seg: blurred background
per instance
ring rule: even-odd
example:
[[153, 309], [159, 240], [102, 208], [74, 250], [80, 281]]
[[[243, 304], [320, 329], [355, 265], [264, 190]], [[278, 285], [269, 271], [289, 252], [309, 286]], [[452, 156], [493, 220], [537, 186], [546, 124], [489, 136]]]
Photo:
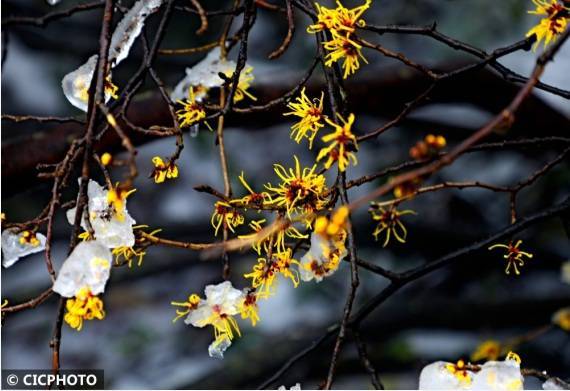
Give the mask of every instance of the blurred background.
[[[221, 261], [201, 261], [198, 253], [157, 246], [149, 249], [142, 266], [114, 268], [105, 295], [106, 320], [87, 322], [80, 333], [64, 325], [61, 352], [62, 368], [104, 368], [107, 388], [249, 388], [258, 386], [289, 358], [324, 333], [328, 325], [340, 320], [350, 280], [348, 264], [322, 283], [305, 283], [294, 289], [290, 281], [280, 280], [275, 297], [260, 303], [262, 320], [255, 329], [241, 321], [243, 334], [226, 353], [223, 362], [207, 356], [207, 347], [213, 336], [211, 330], [188, 327], [180, 321], [173, 325], [174, 310], [169, 301], [182, 301], [192, 292], [202, 293], [205, 284], [221, 282]], [[361, 335], [386, 388], [416, 388], [421, 367], [432, 361], [465, 359], [485, 339], [504, 341], [532, 332], [549, 323], [553, 312], [570, 303], [570, 286], [561, 281], [561, 266], [570, 256], [570, 244], [560, 219], [551, 219], [520, 233], [524, 249], [535, 253], [518, 277], [505, 275], [502, 253], [482, 251], [429, 275], [401, 290], [364, 322]], [[79, 1], [63, 0], [53, 8], [41, 0], [2, 0], [2, 114], [83, 117], [63, 96], [60, 80], [97, 51], [102, 11], [101, 7], [49, 23], [43, 28], [4, 22], [13, 16], [37, 16], [76, 5]], [[386, 249], [372, 239], [374, 225], [365, 209], [356, 212], [354, 228], [360, 257], [394, 271], [405, 271], [502, 229], [510, 222], [507, 196], [479, 189], [441, 191], [422, 195], [403, 206], [419, 213], [404, 220], [409, 232], [407, 244], [391, 243]], [[195, 242], [214, 241], [210, 219], [214, 197], [192, 190], [200, 183], [223, 189], [218, 152], [213, 135], [204, 128], [195, 138], [185, 134], [185, 148], [179, 161], [180, 178], [158, 185], [148, 178], [152, 155], [170, 156], [175, 150], [175, 139], [139, 140], [137, 192], [129, 198], [128, 210], [138, 223], [162, 229], [162, 237]], [[452, 147], [499, 112], [518, 89], [485, 69], [438, 88], [431, 100], [398, 126], [374, 141], [360, 144], [359, 165], [348, 170], [349, 180], [407, 160], [409, 148], [428, 133], [443, 134]], [[430, 24], [437, 20], [439, 31], [488, 51], [519, 41], [538, 20], [525, 12], [533, 7], [530, 0], [385, 0], [375, 1], [363, 18], [371, 24]], [[77, 125], [2, 122], [2, 210], [10, 221], [26, 221], [36, 216], [50, 200], [51, 182], [36, 179], [34, 169], [39, 156], [53, 163], [77, 129]], [[314, 161], [320, 142], [311, 151], [289, 139], [290, 117], [282, 117], [283, 106], [273, 112], [230, 118], [225, 139], [235, 194], [246, 194], [236, 178], [242, 170], [255, 190], [275, 180], [272, 163], [292, 166], [294, 154], [307, 166]], [[309, 67], [315, 54], [315, 38], [304, 31], [310, 20], [297, 11], [297, 30], [289, 51], [276, 61], [267, 60], [267, 55], [280, 45], [288, 27], [282, 14], [260, 9], [250, 40], [249, 60], [254, 69], [253, 93], [261, 103], [294, 86]], [[346, 82], [350, 108], [357, 116], [355, 133], [365, 134], [391, 119], [427, 85], [420, 75], [373, 52], [364, 52], [369, 63]], [[560, 146], [550, 145], [543, 148], [479, 152], [466, 155], [427, 182], [480, 180], [498, 185], [511, 185], [530, 175], [562, 151]], [[49, 368], [52, 354], [48, 345], [56, 316], [57, 298], [53, 297], [36, 309], [7, 315], [2, 327], [2, 368]], [[537, 90], [508, 134], [494, 135], [488, 140], [570, 135], [569, 101]], [[517, 348], [525, 366], [540, 369], [561, 377], [570, 377], [570, 337], [560, 329], [553, 328]], [[369, 35], [368, 40], [381, 43], [435, 69], [452, 69], [475, 60], [423, 36]], [[42, 254], [30, 256], [1, 273], [2, 297], [15, 304], [36, 296], [50, 285]], [[562, 201], [570, 191], [570, 163], [567, 159], [519, 195], [518, 213], [522, 217]], [[224, 18], [211, 17], [208, 31], [198, 38], [199, 17], [176, 9], [161, 48], [189, 48], [215, 41]], [[332, 339], [295, 365], [273, 386], [301, 384], [303, 388], [317, 388], [325, 378], [332, 351]], [[354, 343], [349, 338], [342, 353], [334, 388], [371, 388], [370, 379], [360, 363]], [[184, 69], [202, 59], [204, 54], [185, 56], [159, 56], [155, 68], [170, 89], [184, 76]], [[169, 124], [163, 104], [139, 106], [158, 91], [149, 78], [134, 102], [147, 124]], [[570, 89], [570, 45], [565, 45], [541, 80], [564, 89]], [[258, 255], [248, 251], [231, 255], [231, 282], [239, 288], [248, 285], [242, 274], [251, 269]], [[140, 38], [125, 61], [113, 71], [113, 80], [121, 89], [142, 61]], [[55, 226], [54, 257], [58, 270], [65, 256], [71, 229], [60, 211]], [[356, 308], [385, 287], [388, 282], [362, 269]], [[499, 62], [527, 76], [538, 53], [522, 51]], [[229, 9], [233, 1], [210, 0], [202, 3], [206, 10]], [[162, 12], [148, 18], [145, 35], [152, 40]], [[314, 96], [322, 86], [322, 72], [318, 67], [308, 88]], [[380, 184], [376, 181], [349, 192], [351, 200], [370, 191]], [[72, 200], [77, 191], [74, 180], [64, 197]], [[100, 151], [120, 151], [111, 142], [102, 145]], [[119, 168], [111, 174], [116, 181], [124, 175]], [[540, 387], [529, 379], [526, 388]], [[346, 0], [348, 8], [361, 3]]]

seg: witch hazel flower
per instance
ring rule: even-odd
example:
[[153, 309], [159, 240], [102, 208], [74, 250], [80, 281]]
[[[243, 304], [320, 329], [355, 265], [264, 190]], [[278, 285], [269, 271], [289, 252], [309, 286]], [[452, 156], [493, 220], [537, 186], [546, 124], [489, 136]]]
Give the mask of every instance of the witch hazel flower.
[[299, 272], [301, 280], [308, 282], [314, 279], [316, 282], [320, 282], [325, 277], [332, 275], [338, 268], [341, 262], [348, 253], [345, 244], [347, 233], [345, 227], [347, 223], [349, 212], [348, 208], [344, 206], [334, 212], [330, 220], [323, 216], [316, 219], [314, 231], [311, 236], [311, 246], [307, 253], [301, 258]]
[[210, 357], [222, 359], [224, 353], [231, 344], [235, 336], [242, 336], [239, 327], [234, 317], [242, 312], [244, 301], [247, 298], [243, 291], [234, 288], [229, 280], [216, 285], [207, 285], [205, 289], [205, 299], [201, 299], [196, 295], [189, 296], [188, 303], [173, 302], [170, 304], [185, 308], [183, 311], [177, 310], [177, 318], [186, 313], [188, 314], [185, 323], [192, 326], [200, 328], [210, 325], [214, 327], [214, 333], [215, 339], [210, 345], [208, 350]]
[[[94, 231], [96, 239], [102, 244], [109, 248], [126, 247], [132, 247], [135, 243], [135, 238], [133, 230], [133, 226], [136, 222], [129, 214], [126, 207], [126, 198], [135, 190], [127, 191], [121, 190], [119, 185], [107, 190], [91, 179], [88, 184], [87, 194], [89, 199], [88, 204], [84, 213], [89, 217], [89, 221]], [[67, 218], [70, 224], [73, 224], [75, 219], [76, 207], [67, 211]], [[84, 218], [81, 222], [82, 228], [87, 231], [87, 227]]]
[[66, 303], [67, 312], [64, 318], [65, 322], [78, 331], [82, 328], [83, 320], [104, 319], [103, 301], [97, 295], [103, 293], [110, 274], [112, 255], [109, 249], [98, 240], [79, 243], [64, 262], [53, 286], [53, 291], [68, 299]]
[[2, 233], [1, 237], [2, 251], [2, 266], [6, 268], [10, 267], [21, 258], [31, 254], [43, 251], [45, 248], [46, 237], [40, 233], [27, 230], [19, 232], [15, 229], [5, 229]]

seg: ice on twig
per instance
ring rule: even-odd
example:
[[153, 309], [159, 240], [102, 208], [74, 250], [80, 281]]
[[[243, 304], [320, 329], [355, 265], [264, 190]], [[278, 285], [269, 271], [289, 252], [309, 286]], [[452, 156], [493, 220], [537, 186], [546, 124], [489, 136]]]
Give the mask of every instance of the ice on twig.
[[138, 0], [133, 6], [125, 15], [114, 30], [109, 51], [109, 61], [113, 67], [117, 65], [128, 56], [130, 50], [135, 40], [140, 33], [144, 25], [146, 18], [151, 14], [157, 11], [161, 5], [163, 0]]
[[[140, 33], [148, 16], [158, 10], [163, 0], [138, 0], [133, 6], [124, 16], [115, 29], [111, 38], [108, 61], [111, 68], [114, 67], [127, 57], [134, 42]], [[98, 55], [92, 55], [88, 61], [77, 69], [65, 75], [62, 81], [62, 86], [64, 94], [71, 104], [83, 111], [87, 111], [88, 107], [89, 93], [89, 88], [97, 65]], [[110, 99], [110, 93], [105, 91], [105, 103]]]
[[[137, 222], [130, 216], [126, 207], [126, 200], [124, 200], [121, 210], [115, 210], [114, 205], [109, 202], [109, 191], [100, 186], [97, 182], [90, 180], [88, 186], [87, 194], [89, 199], [87, 209], [84, 213], [89, 216], [89, 220], [94, 231], [96, 239], [101, 243], [110, 248], [125, 247], [133, 247], [135, 240], [132, 226]], [[74, 224], [76, 207], [67, 211], [67, 217], [70, 224]], [[81, 222], [82, 228], [87, 231], [87, 228], [84, 217]]]
[[53, 291], [64, 297], [70, 298], [75, 296], [81, 288], [88, 287], [92, 295], [97, 295], [104, 292], [105, 286], [110, 274], [112, 255], [109, 249], [104, 245], [95, 240], [93, 241], [80, 242], [64, 262], [53, 286]]
[[[17, 232], [13, 229], [5, 229], [2, 233], [1, 237], [2, 251], [3, 256], [2, 261], [2, 266], [6, 268], [10, 267], [21, 258], [31, 254], [39, 252], [45, 249], [46, 237], [40, 233], [33, 234], [37, 241], [31, 242], [26, 240], [22, 240], [24, 232]], [[24, 231], [30, 234], [29, 231]]]

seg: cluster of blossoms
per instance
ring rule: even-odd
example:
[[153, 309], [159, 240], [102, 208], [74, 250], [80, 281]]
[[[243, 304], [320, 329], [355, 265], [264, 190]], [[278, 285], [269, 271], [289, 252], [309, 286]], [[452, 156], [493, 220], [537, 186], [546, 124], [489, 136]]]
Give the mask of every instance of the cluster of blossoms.
[[301, 92], [301, 96], [296, 98], [296, 101], [288, 103], [288, 106], [292, 111], [283, 114], [286, 116], [293, 115], [301, 119], [291, 127], [291, 137], [299, 144], [303, 138], [307, 138], [309, 145], [309, 149], [312, 149], [313, 142], [319, 130], [327, 124], [332, 127], [333, 131], [322, 137], [322, 142], [329, 144], [320, 150], [316, 159], [317, 162], [326, 159], [324, 165], [325, 169], [330, 169], [333, 164], [338, 163], [338, 167], [341, 172], [345, 172], [350, 163], [356, 166], [357, 162], [356, 152], [358, 149], [357, 137], [352, 133], [352, 126], [355, 120], [355, 115], [351, 113], [346, 120], [340, 115], [337, 115], [338, 123], [331, 120], [324, 114], [323, 101], [323, 91], [319, 99], [310, 100], [305, 93], [305, 87]]
[[[127, 190], [118, 185], [105, 189], [94, 181], [90, 179], [87, 190], [88, 201], [80, 221], [85, 232], [79, 236], [85, 240], [79, 243], [64, 262], [53, 286], [53, 291], [68, 299], [66, 303], [67, 312], [64, 317], [65, 322], [75, 329], [81, 330], [84, 320], [101, 319], [105, 317], [103, 301], [97, 296], [104, 292], [106, 283], [110, 276], [110, 272], [114, 255], [118, 258], [123, 257], [130, 263], [134, 256], [139, 256], [139, 265], [144, 255], [143, 251], [135, 248], [136, 243], [134, 229], [135, 220], [131, 217], [126, 208], [126, 199], [135, 190]], [[67, 211], [67, 217], [70, 224], [74, 223], [76, 215], [76, 207]]]
[[316, 3], [317, 13], [317, 19], [315, 23], [307, 28], [307, 32], [312, 33], [319, 33], [323, 32], [328, 35], [326, 41], [322, 43], [324, 47], [328, 52], [326, 58], [325, 65], [330, 66], [343, 58], [343, 79], [354, 73], [360, 68], [360, 60], [367, 62], [361, 51], [362, 47], [358, 42], [355, 32], [357, 27], [364, 27], [365, 23], [361, 16], [370, 6], [372, 0], [367, 0], [363, 5], [350, 9], [343, 6], [340, 1], [336, 1], [337, 7], [333, 9], [327, 8]]
[[[298, 158], [294, 156], [294, 167], [287, 168], [280, 164], [274, 164], [274, 171], [280, 181], [275, 184], [267, 183], [262, 191], [255, 191], [246, 181], [243, 173], [238, 177], [248, 194], [234, 199], [223, 199], [215, 202], [211, 220], [215, 236], [222, 231], [236, 233], [236, 229], [245, 224], [247, 210], [275, 213], [277, 218], [273, 224], [267, 224], [267, 218], [253, 219], [248, 223], [251, 232], [237, 235], [239, 240], [252, 247], [258, 257], [250, 272], [243, 275], [251, 284], [242, 291], [232, 290], [227, 308], [219, 313], [224, 323], [215, 320], [209, 312], [199, 311], [202, 302], [196, 294], [191, 295], [186, 302], [171, 302], [184, 309], [178, 310], [176, 319], [187, 315], [187, 323], [197, 327], [213, 324], [215, 331], [215, 341], [210, 345], [209, 354], [214, 357], [222, 357], [235, 335], [240, 335], [239, 328], [233, 316], [239, 313], [243, 319], [249, 318], [254, 326], [258, 321], [257, 304], [259, 300], [269, 298], [275, 294], [279, 276], [291, 281], [295, 288], [303, 281], [320, 281], [334, 273], [347, 253], [345, 244], [347, 233], [348, 208], [342, 207], [332, 213], [330, 219], [324, 215], [331, 207], [331, 189], [327, 188], [325, 176], [317, 171], [317, 164], [303, 168]], [[326, 122], [335, 128], [334, 132], [322, 138], [331, 145], [322, 149], [317, 157], [318, 161], [328, 156], [325, 169], [330, 168], [334, 162], [338, 162], [339, 173], [345, 171], [351, 161], [356, 164], [356, 138], [350, 130], [355, 118], [352, 113], [346, 121], [339, 115], [340, 126], [324, 116], [322, 98], [311, 102], [303, 89], [297, 102], [287, 105], [294, 111], [284, 114], [297, 116], [301, 119], [293, 128], [293, 136], [297, 142], [307, 137], [311, 146], [317, 132]], [[306, 240], [310, 238], [311, 246], [299, 260], [294, 257], [294, 249], [288, 245], [287, 239]], [[298, 225], [302, 225], [307, 229], [312, 229], [313, 233], [303, 233]], [[206, 289], [206, 297], [213, 293], [214, 285]], [[224, 307], [217, 301], [218, 309]]]
[[536, 36], [536, 42], [534, 46], [535, 51], [543, 39], [545, 48], [550, 43], [554, 42], [567, 28], [570, 17], [570, 8], [567, 1], [563, 0], [532, 0], [536, 7], [535, 10], [527, 11], [531, 14], [537, 15], [542, 17], [540, 23], [529, 30], [527, 34], [527, 37], [534, 35]]
[[446, 145], [446, 140], [444, 136], [438, 135], [429, 134], [422, 140], [417, 142], [416, 145], [411, 148], [409, 152], [410, 157], [418, 161], [435, 157]]
[[521, 373], [520, 366], [521, 362], [520, 358], [517, 354], [510, 352], [504, 361], [488, 361], [481, 365], [476, 365], [468, 364], [461, 360], [456, 363], [450, 363], [442, 361], [438, 361], [430, 364], [423, 368], [420, 374], [419, 385], [419, 390], [502, 390], [515, 391], [523, 389], [524, 379]]

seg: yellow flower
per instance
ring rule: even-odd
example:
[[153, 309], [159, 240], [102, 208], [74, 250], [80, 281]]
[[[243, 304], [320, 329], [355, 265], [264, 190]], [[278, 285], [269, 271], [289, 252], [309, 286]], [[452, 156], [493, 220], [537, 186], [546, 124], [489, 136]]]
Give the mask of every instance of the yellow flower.
[[230, 203], [237, 204], [243, 204], [247, 206], [251, 205], [258, 208], [262, 208], [265, 200], [271, 200], [269, 193], [265, 192], [258, 193], [253, 190], [246, 181], [244, 177], [243, 171], [238, 178], [242, 184], [250, 194], [243, 197], [239, 199], [230, 201]]
[[320, 128], [325, 125], [320, 121], [326, 117], [323, 113], [323, 102], [324, 92], [321, 92], [320, 98], [312, 101], [305, 95], [305, 86], [301, 92], [301, 96], [296, 98], [296, 102], [289, 102], [287, 107], [291, 109], [291, 112], [284, 113], [284, 116], [293, 115], [302, 119], [292, 126], [291, 136], [298, 144], [305, 136], [309, 141], [309, 147], [311, 150], [314, 139]]
[[35, 233], [35, 232], [30, 231], [26, 230], [20, 233], [19, 242], [20, 244], [25, 245], [26, 244], [31, 246], [36, 247], [40, 245], [40, 242]]
[[507, 264], [505, 270], [505, 274], [510, 274], [510, 268], [512, 267], [514, 270], [516, 275], [520, 275], [519, 267], [524, 266], [524, 261], [523, 257], [526, 257], [530, 259], [534, 256], [530, 253], [526, 252], [520, 250], [519, 247], [523, 240], [519, 240], [513, 245], [512, 240], [508, 245], [502, 244], [497, 244], [493, 245], [488, 248], [490, 250], [497, 248], [503, 248], [507, 249], [507, 253], [503, 257], [507, 260]]
[[155, 183], [163, 183], [167, 179], [173, 179], [178, 177], [179, 171], [176, 163], [170, 160], [166, 164], [160, 156], [156, 156], [152, 158], [152, 162], [155, 166], [153, 171], [151, 175], [154, 179]]
[[[301, 233], [298, 229], [291, 225], [271, 235], [266, 236], [256, 240], [252, 244], [252, 248], [256, 251], [258, 255], [261, 255], [261, 247], [263, 244], [263, 250], [269, 254], [272, 247], [274, 247], [277, 252], [282, 252], [286, 250], [285, 239], [287, 237], [295, 239], [305, 239], [309, 236]], [[255, 238], [263, 228], [262, 224], [266, 222], [266, 219], [250, 221], [249, 227], [252, 229], [252, 233], [245, 235], [239, 235], [238, 238], [247, 240]]]
[[146, 254], [142, 249], [138, 250], [132, 247], [123, 246], [121, 247], [117, 247], [112, 250], [112, 253], [115, 257], [115, 261], [118, 265], [121, 257], [127, 262], [129, 269], [132, 265], [132, 262], [135, 257], [138, 257], [137, 266], [141, 266], [143, 259]]
[[259, 310], [257, 302], [257, 297], [255, 289], [250, 289], [245, 295], [243, 302], [240, 304], [239, 309], [242, 319], [250, 319], [252, 326], [256, 326], [257, 323], [260, 319], [258, 312]]
[[379, 207], [373, 203], [372, 208], [368, 211], [372, 214], [372, 219], [379, 222], [373, 233], [376, 241], [379, 235], [384, 232], [385, 239], [383, 245], [385, 248], [389, 243], [392, 234], [400, 243], [405, 243], [407, 235], [407, 230], [401, 221], [401, 216], [409, 214], [417, 214], [412, 210], [405, 210], [399, 211], [393, 206], [386, 210], [385, 208]]
[[244, 217], [233, 207], [228, 203], [221, 201], [216, 202], [214, 207], [214, 211], [211, 218], [211, 223], [215, 230], [215, 235], [217, 235], [220, 228], [223, 225], [224, 228], [228, 228], [230, 231], [235, 232], [234, 228], [244, 223]]
[[361, 50], [362, 46], [353, 40], [348, 36], [343, 35], [332, 29], [332, 39], [323, 43], [324, 48], [329, 51], [325, 58], [326, 58], [325, 65], [330, 67], [334, 63], [344, 58], [342, 65], [344, 71], [343, 76], [344, 80], [350, 75], [355, 73], [360, 68], [360, 58], [364, 63], [368, 63]]
[[111, 164], [113, 159], [113, 157], [110, 153], [106, 152], [101, 155], [100, 159], [103, 166], [107, 166]]
[[360, 20], [360, 18], [364, 12], [368, 9], [371, 3], [371, 0], [367, 0], [363, 5], [350, 9], [345, 8], [340, 1], [336, 2], [338, 8], [330, 9], [321, 6], [317, 3], [315, 4], [317, 9], [317, 22], [307, 28], [307, 32], [311, 33], [315, 33], [326, 30], [339, 30], [348, 33], [353, 33], [356, 27], [364, 27], [365, 23], [364, 20]]
[[539, 24], [530, 29], [526, 35], [528, 37], [534, 34], [536, 35], [536, 42], [533, 49], [536, 50], [543, 38], [545, 47], [550, 43], [555, 41], [567, 28], [570, 8], [566, 7], [557, 0], [532, 0], [536, 7], [535, 11], [528, 11], [528, 13], [538, 15], [544, 15]]
[[360, 19], [363, 13], [369, 8], [372, 1], [370, 0], [366, 0], [364, 4], [360, 6], [356, 7], [352, 9], [348, 9], [345, 7], [337, 0], [337, 5], [335, 23], [333, 23], [333, 27], [337, 30], [345, 31], [348, 33], [353, 33], [356, 27], [365, 27], [365, 20]]
[[448, 363], [446, 366], [447, 371], [454, 375], [460, 382], [467, 384], [471, 384], [471, 377], [463, 360], [460, 360], [455, 364]]
[[510, 350], [505, 359], [505, 361], [512, 360], [516, 362], [516, 363], [520, 365], [522, 361], [519, 355], [511, 351]]
[[136, 191], [137, 189], [127, 190], [119, 186], [118, 182], [115, 187], [110, 188], [107, 194], [107, 201], [110, 206], [112, 206], [115, 212], [115, 215], [118, 221], [123, 222], [125, 219], [125, 201], [129, 195]]
[[500, 356], [502, 350], [501, 345], [498, 341], [492, 340], [487, 340], [478, 345], [476, 349], [471, 356], [471, 360], [475, 362], [483, 360], [488, 361], [490, 360], [493, 361], [497, 360]]
[[[244, 99], [246, 96], [252, 100], [256, 102], [257, 98], [247, 91], [251, 85], [251, 82], [255, 79], [252, 73], [254, 67], [248, 66], [241, 72], [237, 88], [236, 88], [233, 100], [235, 104], [236, 103]], [[224, 73], [229, 78], [231, 78], [233, 74], [233, 70], [229, 70]]]
[[308, 216], [304, 219], [309, 227], [312, 220], [312, 216], [315, 212], [323, 209], [327, 201], [326, 194], [328, 190], [326, 186], [326, 181], [323, 175], [315, 173], [316, 168], [316, 164], [311, 167], [301, 169], [298, 158], [294, 155], [295, 163], [295, 168], [285, 169], [281, 164], [274, 164], [274, 170], [277, 175], [282, 181], [278, 186], [266, 185], [266, 189], [276, 194], [271, 199], [271, 204], [276, 206], [285, 208], [288, 216], [295, 212], [304, 213]]
[[252, 279], [251, 285], [258, 293], [258, 297], [266, 298], [272, 295], [273, 291], [273, 287], [277, 274], [276, 266], [273, 261], [265, 258], [258, 258], [257, 263], [253, 267], [253, 271], [249, 273], [244, 274], [244, 277]]
[[177, 316], [173, 319], [173, 323], [179, 319], [189, 314], [191, 311], [196, 309], [200, 303], [201, 299], [197, 294], [191, 294], [185, 302], [171, 302], [171, 305], [185, 308], [182, 310], [176, 310]]
[[410, 149], [409, 153], [412, 158], [416, 160], [421, 160], [431, 158], [437, 156], [440, 150], [444, 148], [447, 142], [444, 136], [438, 135], [428, 134], [422, 141], [418, 141], [415, 146]]
[[316, 33], [321, 31], [328, 30], [332, 28], [336, 21], [336, 13], [337, 13], [336, 9], [330, 9], [320, 5], [321, 4], [315, 3], [317, 10], [317, 21], [315, 24], [311, 25], [307, 28], [307, 33]]
[[[196, 102], [196, 99], [192, 85], [189, 89], [189, 97], [185, 100], [179, 100], [176, 102], [184, 106], [182, 109], [176, 111], [176, 113], [180, 122], [180, 126], [183, 127], [189, 126], [205, 118], [206, 117], [206, 113], [204, 109], [200, 104]], [[212, 130], [207, 123], [205, 124]]]
[[259, 258], [251, 273], [244, 274], [244, 278], [252, 278], [251, 286], [256, 289], [257, 297], [262, 298], [266, 298], [270, 296], [274, 293], [274, 286], [277, 276], [280, 274], [289, 279], [293, 282], [294, 287], [297, 287], [299, 283], [299, 273], [290, 267], [295, 264], [299, 265], [298, 261], [292, 258], [292, 249], [287, 249], [272, 255], [270, 259], [264, 258]]
[[66, 304], [66, 308], [67, 312], [64, 317], [64, 321], [71, 327], [80, 331], [84, 320], [90, 320], [95, 319], [104, 320], [105, 314], [103, 307], [103, 301], [96, 296], [93, 296], [89, 288], [85, 287], [80, 289], [74, 298], [67, 299]]
[[[245, 235], [239, 235], [238, 238], [246, 240], [255, 238], [263, 228], [262, 224], [266, 222], [266, 219], [261, 219], [259, 220], [254, 220], [249, 223], [249, 227], [254, 231], [252, 233]], [[260, 239], [255, 240], [252, 244], [252, 248], [261, 256], [261, 245], [264, 244], [264, 249], [267, 253], [271, 246], [269, 238], [265, 237]]]
[[112, 81], [110, 75], [107, 75], [104, 81], [104, 89], [105, 95], [111, 96], [114, 100], [118, 99], [118, 94], [117, 96], [118, 88]]
[[563, 330], [567, 332], [570, 332], [570, 307], [566, 307], [559, 310], [555, 313], [554, 314], [552, 318], [552, 322], [553, 324], [558, 326]]
[[330, 144], [326, 147], [321, 149], [316, 160], [319, 161], [325, 157], [329, 157], [328, 158], [324, 165], [327, 170], [336, 162], [338, 162], [339, 171], [344, 172], [352, 160], [353, 165], [357, 164], [356, 154], [352, 151], [358, 150], [357, 140], [351, 130], [352, 125], [354, 122], [355, 118], [354, 114], [350, 114], [346, 122], [339, 114], [338, 117], [342, 124], [341, 126], [331, 121], [327, 118], [326, 122], [336, 129], [331, 133], [322, 137], [322, 141]]

